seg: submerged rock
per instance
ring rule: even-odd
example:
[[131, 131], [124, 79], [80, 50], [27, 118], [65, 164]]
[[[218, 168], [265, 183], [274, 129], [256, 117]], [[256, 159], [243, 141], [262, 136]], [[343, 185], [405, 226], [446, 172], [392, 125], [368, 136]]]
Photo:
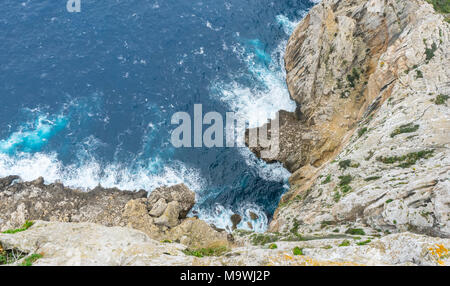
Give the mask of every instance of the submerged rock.
[[232, 223], [232, 230], [235, 230], [236, 229], [238, 224], [242, 221], [242, 217], [238, 214], [234, 214], [232, 215], [231, 215], [230, 219]]

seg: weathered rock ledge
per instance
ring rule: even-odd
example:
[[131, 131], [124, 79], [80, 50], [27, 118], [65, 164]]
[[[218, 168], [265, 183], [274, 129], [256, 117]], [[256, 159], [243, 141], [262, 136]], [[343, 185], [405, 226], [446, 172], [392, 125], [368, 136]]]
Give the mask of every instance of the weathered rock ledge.
[[44, 180], [40, 178], [32, 182], [21, 182], [19, 177], [14, 176], [0, 179], [0, 231], [19, 228], [27, 221], [39, 220], [65, 222], [94, 223], [106, 226], [114, 226], [129, 227], [143, 231], [150, 237], [157, 240], [167, 240], [180, 242], [190, 247], [205, 247], [222, 245], [227, 247], [230, 243], [226, 232], [215, 230], [205, 222], [196, 218], [186, 218], [187, 214], [195, 204], [195, 194], [182, 184], [169, 187], [161, 187], [152, 191], [148, 197], [146, 191], [133, 192], [114, 189], [106, 189], [99, 187], [89, 192], [73, 190], [57, 183], [48, 185], [44, 185]]
[[[315, 240], [291, 242], [286, 241], [278, 242], [276, 250], [265, 246], [244, 245], [225, 252], [218, 256], [195, 257], [183, 251], [187, 247], [178, 243], [159, 242], [150, 238], [143, 231], [122, 227], [108, 227], [91, 223], [70, 223], [37, 221], [32, 227], [25, 231], [12, 234], [0, 234], [0, 255], [5, 251], [20, 253], [25, 257], [14, 262], [13, 265], [20, 265], [28, 257], [33, 254], [39, 257], [32, 265], [98, 265], [117, 266], [140, 265], [189, 265], [197, 266], [216, 265], [253, 265], [257, 266], [276, 265], [306, 266], [329, 265], [444, 265], [449, 263], [449, 257], [447, 248], [450, 244], [450, 239], [439, 239], [407, 233], [389, 235], [382, 238], [376, 238], [369, 243], [357, 244], [357, 241], [344, 239], [330, 239], [324, 238]], [[301, 254], [293, 255], [293, 249], [301, 249]]]

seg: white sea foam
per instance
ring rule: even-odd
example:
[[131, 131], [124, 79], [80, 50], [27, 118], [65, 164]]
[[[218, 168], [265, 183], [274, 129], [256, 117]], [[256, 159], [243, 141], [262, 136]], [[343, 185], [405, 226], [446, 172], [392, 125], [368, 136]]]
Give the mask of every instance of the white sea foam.
[[[259, 206], [252, 204], [245, 204], [239, 207], [237, 211], [235, 212], [228, 208], [226, 208], [220, 204], [215, 204], [212, 210], [199, 209], [195, 208], [194, 210], [201, 219], [219, 228], [224, 229], [230, 232], [232, 231], [232, 223], [230, 218], [233, 214], [238, 213], [242, 218], [241, 222], [237, 225], [238, 229], [251, 230], [258, 232], [266, 232], [268, 224], [268, 219], [266, 215]], [[256, 220], [252, 220], [250, 216], [250, 212], [256, 213], [258, 217]]]
[[58, 160], [56, 154], [33, 153], [35, 154], [23, 153], [12, 156], [0, 153], [0, 177], [11, 175], [17, 175], [26, 181], [33, 180], [41, 176], [45, 178], [46, 183], [61, 182], [67, 186], [75, 188], [79, 188], [87, 190], [92, 189], [99, 185], [109, 188], [116, 187], [123, 190], [138, 190], [142, 189], [150, 191], [160, 186], [167, 185], [167, 186], [184, 183], [192, 190], [196, 192], [200, 191], [204, 183], [197, 170], [188, 168], [180, 162], [176, 161], [166, 165], [158, 172], [153, 172], [151, 163], [146, 167], [132, 169], [116, 164], [109, 164], [105, 166], [93, 158], [85, 159], [81, 164], [73, 165], [65, 165]]

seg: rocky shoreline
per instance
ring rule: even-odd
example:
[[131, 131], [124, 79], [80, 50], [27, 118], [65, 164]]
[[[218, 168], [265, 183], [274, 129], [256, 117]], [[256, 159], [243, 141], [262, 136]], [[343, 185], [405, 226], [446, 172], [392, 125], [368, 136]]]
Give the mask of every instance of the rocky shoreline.
[[[18, 266], [34, 256], [33, 265], [448, 265], [450, 261], [450, 166], [449, 147], [450, 113], [447, 101], [450, 91], [450, 40], [450, 24], [425, 1], [361, 0], [350, 1], [324, 0], [313, 8], [297, 27], [288, 43], [285, 59], [289, 92], [298, 105], [295, 113], [280, 112], [280, 155], [269, 162], [280, 161], [291, 172], [290, 189], [283, 197], [271, 223], [269, 232], [261, 234], [235, 229], [230, 233], [216, 228], [197, 218], [188, 218], [187, 214], [195, 204], [195, 194], [183, 185], [157, 188], [149, 193], [145, 191], [131, 192], [99, 187], [89, 192], [77, 191], [58, 184], [45, 185], [42, 178], [27, 183], [14, 176], [0, 179], [0, 260]], [[262, 148], [251, 148], [257, 156]], [[233, 222], [236, 227], [240, 218], [234, 217]]]

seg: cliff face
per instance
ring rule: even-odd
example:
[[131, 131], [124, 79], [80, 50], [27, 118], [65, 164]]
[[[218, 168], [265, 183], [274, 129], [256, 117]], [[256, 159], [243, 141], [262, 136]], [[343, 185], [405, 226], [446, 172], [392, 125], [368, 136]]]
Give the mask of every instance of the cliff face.
[[449, 145], [450, 115], [447, 99], [450, 92], [449, 24], [426, 1], [362, 0], [345, 1], [325, 0], [313, 8], [296, 29], [289, 41], [285, 57], [288, 89], [298, 106], [295, 114], [281, 113], [280, 153], [276, 160], [281, 161], [293, 174], [290, 180], [292, 189], [284, 196], [271, 224], [271, 231], [286, 231], [296, 225], [299, 232], [311, 232], [332, 225], [351, 225], [369, 228], [369, 233], [409, 231], [450, 238], [450, 221]]

